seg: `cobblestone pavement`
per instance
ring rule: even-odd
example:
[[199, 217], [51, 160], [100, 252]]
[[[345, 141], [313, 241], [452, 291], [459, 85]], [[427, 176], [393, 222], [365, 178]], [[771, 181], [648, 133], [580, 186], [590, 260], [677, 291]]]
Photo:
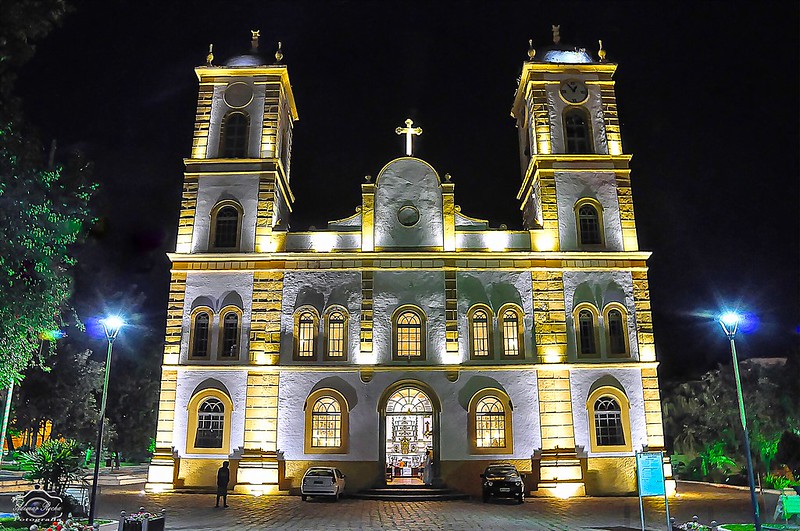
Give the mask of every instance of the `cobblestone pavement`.
[[[117, 518], [120, 510], [134, 511], [143, 506], [150, 510], [167, 508], [167, 530], [190, 530], [194, 531], [287, 529], [294, 530], [328, 529], [335, 530], [386, 529], [423, 530], [431, 529], [466, 530], [518, 529], [558, 531], [582, 530], [632, 531], [640, 528], [638, 498], [578, 498], [567, 500], [529, 498], [522, 506], [512, 502], [483, 503], [478, 501], [424, 502], [392, 502], [346, 499], [336, 502], [318, 499], [303, 503], [297, 496], [254, 497], [229, 495], [229, 508], [214, 508], [214, 496], [197, 494], [145, 494], [130, 487], [105, 487], [99, 499], [98, 514], [104, 518]], [[723, 522], [749, 522], [749, 492], [707, 486], [683, 485], [681, 496], [670, 501], [671, 514], [681, 521], [686, 521], [696, 514], [706, 523], [714, 519]], [[645, 502], [647, 529], [662, 530], [666, 528], [663, 502], [649, 497]], [[765, 515], [770, 522], [776, 496], [767, 495]], [[0, 496], [0, 511], [10, 510], [9, 496]]]

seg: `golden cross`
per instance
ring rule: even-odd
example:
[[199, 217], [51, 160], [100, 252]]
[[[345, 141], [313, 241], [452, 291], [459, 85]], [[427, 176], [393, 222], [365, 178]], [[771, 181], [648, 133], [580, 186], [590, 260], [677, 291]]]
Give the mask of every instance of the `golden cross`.
[[405, 120], [406, 127], [404, 128], [400, 127], [396, 128], [396, 134], [401, 135], [406, 134], [406, 155], [411, 157], [412, 153], [412, 135], [422, 135], [422, 128], [418, 127], [412, 127], [413, 122], [410, 118]]

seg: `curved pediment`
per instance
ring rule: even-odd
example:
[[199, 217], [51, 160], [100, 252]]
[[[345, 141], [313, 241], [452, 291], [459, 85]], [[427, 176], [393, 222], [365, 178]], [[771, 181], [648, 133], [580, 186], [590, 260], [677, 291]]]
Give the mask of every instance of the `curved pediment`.
[[375, 249], [382, 249], [442, 249], [444, 243], [443, 216], [441, 180], [432, 166], [422, 160], [410, 157], [404, 157], [392, 161], [383, 168], [376, 179], [375, 190]]

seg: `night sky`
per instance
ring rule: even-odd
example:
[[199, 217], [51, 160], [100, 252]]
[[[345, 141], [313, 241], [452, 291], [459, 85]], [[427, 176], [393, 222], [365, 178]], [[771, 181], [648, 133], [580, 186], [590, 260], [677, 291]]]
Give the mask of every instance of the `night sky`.
[[729, 359], [728, 344], [713, 318], [723, 307], [738, 307], [754, 316], [737, 342], [742, 357], [781, 356], [797, 352], [800, 317], [800, 172], [798, 167], [799, 23], [798, 2], [533, 2], [182, 2], [142, 1], [78, 1], [59, 29], [39, 44], [36, 56], [22, 71], [18, 87], [28, 120], [37, 126], [44, 141], [56, 138], [62, 154], [78, 148], [95, 162], [95, 178], [102, 186], [95, 207], [101, 221], [82, 253], [76, 304], [83, 319], [111, 304], [115, 291], [139, 292], [137, 330], [163, 339], [169, 272], [168, 252], [174, 250], [184, 158], [190, 155], [197, 86], [193, 68], [204, 63], [209, 42], [214, 44], [217, 65], [249, 48], [250, 29], [261, 29], [261, 53], [270, 58], [281, 40], [301, 120], [295, 124], [291, 181], [297, 199], [290, 229], [301, 230], [352, 214], [359, 201], [364, 174], [376, 175], [386, 162], [403, 154], [403, 139], [393, 132], [409, 116], [425, 130], [415, 143], [415, 154], [454, 178], [457, 202], [466, 214], [520, 229], [521, 217], [515, 196], [521, 179], [514, 121], [509, 114], [529, 37], [540, 50], [552, 42], [551, 24], [561, 24], [562, 43], [584, 47], [596, 55], [597, 40], [602, 38], [610, 61], [620, 64], [615, 77], [625, 153], [632, 153], [632, 182], [640, 248], [652, 251], [650, 281], [658, 355], [665, 377], [693, 376]]

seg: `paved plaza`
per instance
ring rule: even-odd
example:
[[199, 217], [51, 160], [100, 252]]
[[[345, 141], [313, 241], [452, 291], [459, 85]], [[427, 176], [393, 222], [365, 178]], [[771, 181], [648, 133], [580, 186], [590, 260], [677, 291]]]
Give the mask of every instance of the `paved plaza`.
[[[229, 496], [229, 509], [214, 508], [214, 496], [210, 494], [144, 494], [139, 485], [124, 487], [104, 487], [99, 502], [98, 512], [102, 518], [116, 518], [121, 510], [134, 511], [143, 506], [149, 510], [167, 508], [167, 529], [188, 531], [289, 529], [294, 530], [328, 529], [334, 530], [389, 529], [501, 530], [513, 529], [567, 531], [578, 530], [625, 531], [639, 529], [638, 498], [578, 498], [566, 500], [530, 498], [521, 506], [511, 502], [483, 503], [478, 500], [439, 502], [393, 502], [347, 499], [336, 502], [325, 500], [302, 501], [298, 496]], [[686, 521], [696, 514], [705, 524], [716, 518], [721, 522], [747, 522], [749, 518], [749, 495], [746, 491], [695, 485], [681, 485], [682, 495], [670, 502], [671, 513], [680, 521]], [[645, 505], [648, 530], [666, 529], [663, 502], [647, 498]], [[765, 519], [770, 522], [777, 496], [767, 494]], [[9, 510], [11, 504], [9, 496], [0, 496], [0, 511]]]

